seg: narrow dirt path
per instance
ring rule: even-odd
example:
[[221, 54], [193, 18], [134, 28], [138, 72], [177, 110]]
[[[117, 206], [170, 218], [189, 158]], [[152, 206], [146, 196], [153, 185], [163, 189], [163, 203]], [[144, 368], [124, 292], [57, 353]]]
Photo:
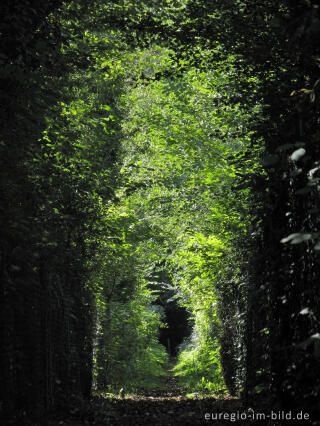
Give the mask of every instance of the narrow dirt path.
[[108, 397], [100, 396], [96, 395], [91, 402], [82, 413], [77, 414], [78, 418], [70, 422], [60, 423], [70, 426], [78, 426], [82, 425], [93, 426], [151, 426], [155, 425], [160, 426], [193, 425], [215, 424], [213, 425], [231, 424], [230, 422], [214, 421], [212, 419], [205, 420], [205, 413], [209, 414], [223, 412], [234, 412], [240, 409], [240, 401], [228, 395], [217, 397], [201, 397], [196, 394], [188, 394], [188, 390], [181, 389], [171, 370], [175, 362], [173, 358], [167, 368], [167, 375], [163, 380], [163, 387], [154, 390], [142, 392], [138, 395], [131, 395]]

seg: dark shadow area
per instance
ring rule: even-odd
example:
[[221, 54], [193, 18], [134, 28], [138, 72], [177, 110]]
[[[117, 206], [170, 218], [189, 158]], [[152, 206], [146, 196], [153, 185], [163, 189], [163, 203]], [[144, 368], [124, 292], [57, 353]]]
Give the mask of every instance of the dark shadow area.
[[165, 315], [164, 321], [166, 322], [167, 326], [166, 328], [162, 328], [160, 331], [159, 342], [165, 346], [169, 355], [174, 357], [177, 356], [178, 350], [178, 346], [182, 343], [185, 338], [189, 336], [191, 332], [191, 328], [189, 320], [190, 316], [186, 309], [179, 306], [175, 300], [170, 302], [165, 300], [162, 305], [164, 309]]
[[[179, 351], [179, 347], [187, 337], [191, 334], [193, 325], [190, 314], [187, 309], [179, 305], [177, 295], [174, 288], [172, 286], [171, 279], [166, 270], [162, 269], [153, 274], [148, 279], [153, 282], [152, 289], [158, 291], [158, 298], [154, 303], [153, 307], [159, 307], [162, 316], [162, 320], [166, 325], [166, 327], [159, 330], [159, 342], [164, 345], [170, 357], [176, 358]], [[164, 261], [159, 266], [165, 267]]]

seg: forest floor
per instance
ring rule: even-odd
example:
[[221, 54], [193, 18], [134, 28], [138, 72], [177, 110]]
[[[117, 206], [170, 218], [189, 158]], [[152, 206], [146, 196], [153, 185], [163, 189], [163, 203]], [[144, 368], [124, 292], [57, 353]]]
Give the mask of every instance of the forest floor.
[[196, 393], [191, 393], [187, 390], [180, 387], [172, 372], [173, 363], [167, 367], [167, 374], [163, 379], [163, 386], [156, 389], [142, 392], [136, 395], [95, 395], [85, 408], [80, 412], [76, 412], [73, 420], [57, 423], [68, 426], [78, 426], [82, 425], [93, 426], [147, 426], [156, 425], [160, 426], [191, 425], [197, 425], [212, 424], [216, 425], [229, 424], [245, 424], [229, 420], [225, 421], [216, 419], [219, 413], [234, 413], [241, 412], [241, 405], [240, 400], [225, 394], [217, 396], [202, 396]]
[[[116, 395], [108, 393], [94, 394], [90, 401], [83, 405], [72, 410], [63, 420], [57, 418], [47, 425], [54, 426], [167, 426], [195, 426], [202, 425], [219, 426], [226, 425], [249, 426], [253, 425], [262, 426], [282, 426], [287, 423], [293, 426], [302, 426], [306, 424], [310, 425], [310, 422], [304, 423], [300, 421], [275, 421], [271, 420], [267, 410], [258, 407], [250, 408], [243, 405], [240, 399], [224, 393], [209, 396], [200, 394], [181, 387], [173, 373], [172, 369], [176, 360], [172, 359], [166, 370], [166, 374], [162, 379], [162, 384], [154, 390], [141, 391], [137, 394], [124, 394]], [[320, 423], [315, 422], [311, 425], [319, 425]], [[256, 417], [262, 415], [267, 417]]]

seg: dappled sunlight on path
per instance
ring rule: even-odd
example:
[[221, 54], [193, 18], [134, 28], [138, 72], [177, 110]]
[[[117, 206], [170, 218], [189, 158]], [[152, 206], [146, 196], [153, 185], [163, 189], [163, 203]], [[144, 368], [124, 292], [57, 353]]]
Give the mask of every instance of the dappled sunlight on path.
[[[157, 425], [176, 426], [174, 425], [230, 424], [230, 422], [215, 421], [211, 419], [211, 413], [234, 412], [241, 409], [241, 404], [239, 400], [228, 395], [212, 396], [201, 396], [200, 394], [183, 389], [179, 385], [176, 378], [172, 375], [172, 370], [175, 360], [171, 360], [167, 368], [167, 374], [163, 379], [163, 386], [153, 390], [148, 390], [142, 391], [138, 394], [119, 395], [105, 394], [96, 394], [89, 405], [82, 411], [81, 418], [72, 420], [63, 424], [70, 426], [83, 425], [101, 426], [105, 425], [112, 426], [132, 426]], [[206, 413], [210, 414], [210, 419], [205, 420]]]

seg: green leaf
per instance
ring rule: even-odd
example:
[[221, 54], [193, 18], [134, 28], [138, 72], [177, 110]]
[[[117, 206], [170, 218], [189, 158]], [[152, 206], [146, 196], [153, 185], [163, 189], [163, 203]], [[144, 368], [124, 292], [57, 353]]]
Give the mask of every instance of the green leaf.
[[319, 342], [320, 340], [320, 333], [316, 333], [312, 335], [309, 338], [298, 344], [297, 345], [298, 348], [304, 348], [304, 349], [310, 344], [315, 342]]
[[306, 154], [306, 150], [304, 148], [300, 148], [296, 150], [291, 154], [291, 156], [290, 157], [292, 161], [298, 161]]
[[312, 234], [308, 233], [295, 233], [291, 234], [287, 237], [281, 239], [281, 243], [285, 243], [290, 242], [290, 244], [298, 244], [302, 242], [310, 240], [312, 238]]
[[309, 308], [305, 308], [303, 309], [299, 312], [301, 315], [306, 315], [312, 313]]

